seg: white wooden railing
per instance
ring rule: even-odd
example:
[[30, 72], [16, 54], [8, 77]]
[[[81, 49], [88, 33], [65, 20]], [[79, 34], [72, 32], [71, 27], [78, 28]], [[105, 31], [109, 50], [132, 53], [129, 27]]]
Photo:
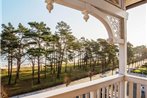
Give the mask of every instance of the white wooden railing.
[[83, 98], [84, 95], [87, 98], [97, 98], [98, 96], [102, 98], [107, 98], [105, 97], [110, 98], [107, 96], [119, 96], [119, 92], [118, 94], [120, 82], [123, 81], [123, 77], [125, 76], [121, 75], [115, 75], [113, 76], [112, 76], [96, 80], [91, 81], [84, 83], [63, 88], [62, 88], [55, 90], [34, 95], [26, 97], [27, 98], [76, 98], [78, 96], [79, 98]]
[[125, 79], [128, 83], [128, 98], [134, 98], [134, 97], [133, 96], [133, 95], [136, 96], [135, 98], [143, 98], [147, 98], [147, 78], [132, 76], [134, 75], [127, 75], [126, 74]]
[[[129, 87], [129, 93], [126, 92], [126, 95], [128, 95], [128, 98], [133, 98], [133, 83], [136, 83], [137, 85], [137, 93], [136, 98], [141, 98], [141, 86], [144, 86], [145, 88], [145, 95], [147, 95], [147, 79], [145, 78], [135, 77], [137, 76], [126, 75], [126, 76], [118, 74], [119, 75], [115, 75], [100, 79], [91, 81], [84, 83], [83, 83], [76, 85], [71, 86], [58, 89], [51, 91], [44, 92], [42, 93], [29, 96], [25, 97], [26, 98], [124, 98], [121, 96], [123, 93], [121, 89], [122, 89], [121, 83], [124, 83], [124, 81], [128, 82], [129, 84], [130, 85], [126, 87]], [[147, 96], [145, 97], [146, 98], [147, 98]]]

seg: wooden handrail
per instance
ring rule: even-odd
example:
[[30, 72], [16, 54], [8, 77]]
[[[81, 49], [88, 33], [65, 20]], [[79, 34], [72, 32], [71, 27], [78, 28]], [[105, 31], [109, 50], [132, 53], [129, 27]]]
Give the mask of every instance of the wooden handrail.
[[147, 85], [147, 78], [143, 77], [141, 77], [130, 75], [125, 75], [125, 81], [127, 81], [135, 83], [144, 84], [142, 85]]
[[[128, 93], [129, 97], [129, 98], [133, 98], [134, 92], [133, 88], [134, 89], [135, 89], [134, 86], [135, 83], [137, 88], [136, 89], [136, 94], [134, 95], [138, 96], [135, 98], [143, 98], [140, 96], [145, 96], [145, 98], [147, 98], [147, 78], [141, 77], [130, 75], [125, 75], [125, 81], [127, 81], [129, 85], [128, 84], [129, 88], [128, 86], [129, 90], [128, 88], [129, 92], [129, 95]], [[141, 94], [143, 93], [146, 95]]]
[[110, 85], [120, 82], [124, 80], [124, 76], [122, 75], [118, 75], [120, 74], [116, 75], [115, 75], [100, 79], [91, 81], [84, 83], [79, 84], [71, 86], [58, 89], [51, 91], [49, 91], [38, 94], [26, 97], [24, 98], [69, 98], [70, 95], [70, 98], [73, 98], [80, 95], [88, 93], [94, 91], [99, 90], [97, 89], [108, 87]]
[[[132, 98], [133, 98], [133, 84], [136, 83], [137, 83], [137, 98], [141, 98], [141, 90], [140, 90], [142, 85], [146, 86], [145, 87], [146, 90], [147, 88], [147, 78], [140, 77], [129, 75], [122, 75], [119, 74], [115, 75], [100, 79], [87, 82], [71, 86], [58, 89], [41, 93], [40, 93], [33, 95], [25, 97], [26, 98], [76, 98], [76, 96], [82, 96], [84, 93], [86, 97], [87, 96], [91, 96], [92, 95], [93, 97], [90, 98], [97, 98], [95, 97], [94, 96], [101, 96], [102, 94], [102, 97], [108, 96], [112, 96], [114, 97], [118, 96], [120, 98], [121, 94], [120, 88], [121, 86], [121, 82], [125, 81], [128, 82], [129, 82], [129, 97]], [[145, 93], [147, 94], [147, 90]], [[80, 97], [82, 98], [84, 97]]]

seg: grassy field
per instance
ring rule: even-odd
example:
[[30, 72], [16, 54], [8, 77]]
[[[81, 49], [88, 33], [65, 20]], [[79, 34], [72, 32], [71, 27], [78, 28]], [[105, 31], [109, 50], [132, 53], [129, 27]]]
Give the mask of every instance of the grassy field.
[[143, 74], [147, 75], [147, 66], [146, 68], [147, 64], [146, 62], [144, 65], [139, 68], [132, 71], [132, 72], [136, 73]]
[[[9, 95], [7, 96], [12, 96], [25, 93], [34, 91], [39, 90], [50, 87], [55, 86], [61, 84], [65, 83], [64, 82], [64, 79], [67, 74], [68, 74], [71, 79], [71, 81], [83, 78], [88, 76], [88, 72], [90, 69], [89, 67], [87, 70], [83, 69], [74, 68], [76, 69], [71, 68], [71, 66], [70, 66], [67, 68], [68, 72], [66, 73], [63, 71], [65, 70], [63, 66], [62, 71], [61, 78], [59, 79], [55, 78], [56, 76], [50, 74], [50, 70], [48, 67], [48, 71], [47, 76], [45, 79], [43, 68], [42, 67], [41, 76], [41, 83], [39, 84], [37, 84], [37, 67], [35, 70], [35, 79], [33, 84], [32, 79], [32, 69], [30, 68], [21, 68], [20, 73], [20, 78], [17, 84], [13, 84], [14, 82], [15, 77], [16, 69], [13, 69], [12, 84], [13, 85], [7, 85], [8, 81], [7, 72], [7, 70], [1, 70], [1, 76], [2, 86], [4, 87], [4, 91]], [[101, 71], [99, 69], [99, 67], [95, 67], [95, 73], [96, 71], [95, 75], [96, 74]]]

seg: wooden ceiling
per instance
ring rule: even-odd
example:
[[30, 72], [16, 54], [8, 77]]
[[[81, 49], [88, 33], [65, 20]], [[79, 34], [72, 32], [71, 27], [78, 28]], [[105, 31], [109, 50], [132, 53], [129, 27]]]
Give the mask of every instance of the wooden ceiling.
[[147, 3], [147, 0], [126, 0], [126, 8], [128, 9], [138, 6], [142, 4]]

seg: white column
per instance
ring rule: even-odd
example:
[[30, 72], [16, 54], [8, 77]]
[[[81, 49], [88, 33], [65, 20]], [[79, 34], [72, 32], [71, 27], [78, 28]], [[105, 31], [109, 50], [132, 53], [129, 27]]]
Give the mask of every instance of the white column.
[[[121, 30], [122, 28], [122, 33], [121, 37], [124, 39], [124, 43], [123, 44], [119, 44], [119, 74], [126, 75], [127, 73], [127, 32], [126, 23], [126, 19], [123, 19], [122, 22], [122, 26]], [[124, 81], [121, 81], [120, 84], [120, 98], [126, 98], [126, 90], [127, 92], [126, 88], [127, 89], [126, 85], [127, 87], [125, 79]]]
[[127, 59], [126, 48], [126, 44], [120, 44], [119, 47], [119, 73], [123, 75], [126, 75], [127, 71]]

